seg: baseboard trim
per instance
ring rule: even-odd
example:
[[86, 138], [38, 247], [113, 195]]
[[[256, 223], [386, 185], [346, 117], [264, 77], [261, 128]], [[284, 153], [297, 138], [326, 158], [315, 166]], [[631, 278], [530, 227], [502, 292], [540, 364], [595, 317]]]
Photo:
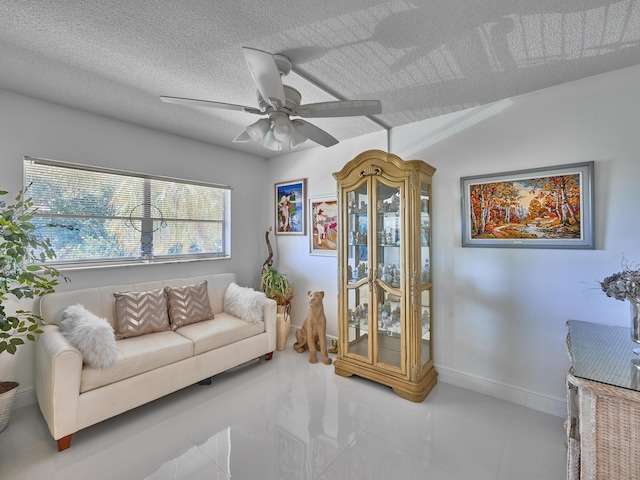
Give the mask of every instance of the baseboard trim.
[[32, 387], [31, 389], [20, 390], [16, 394], [12, 408], [13, 410], [37, 403], [37, 399], [36, 396], [35, 391]]
[[[435, 363], [436, 372], [438, 372], [438, 381], [451, 384], [462, 388], [487, 395], [551, 415], [562, 418], [567, 417], [567, 399], [563, 398], [553, 397], [503, 383], [498, 382], [440, 365]], [[330, 340], [337, 337], [327, 335]]]
[[[536, 392], [505, 384], [440, 365], [435, 363], [435, 367], [439, 381], [504, 400], [545, 413], [556, 416], [561, 418], [565, 418], [567, 414], [567, 407], [566, 398], [561, 398], [544, 395]], [[327, 334], [328, 339], [338, 338]]]
[[510, 385], [497, 382], [436, 364], [435, 365], [439, 381], [504, 400], [529, 408], [559, 417], [566, 417], [567, 408], [566, 399], [558, 398], [545, 395]]

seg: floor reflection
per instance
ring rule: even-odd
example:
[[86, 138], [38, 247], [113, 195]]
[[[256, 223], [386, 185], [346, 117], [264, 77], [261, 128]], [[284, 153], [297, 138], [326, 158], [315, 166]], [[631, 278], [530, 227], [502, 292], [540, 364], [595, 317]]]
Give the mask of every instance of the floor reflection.
[[422, 404], [403, 400], [386, 387], [357, 377], [345, 378], [335, 375], [332, 365], [309, 364], [307, 355], [296, 354], [290, 347], [276, 354], [271, 362], [255, 361], [215, 377], [211, 386], [195, 385], [76, 433], [71, 449], [58, 453], [36, 404], [17, 410], [0, 438], [0, 477], [22, 480], [75, 478], [114, 479], [318, 480], [356, 480], [433, 478], [438, 480], [483, 479], [499, 480], [556, 479], [565, 476], [564, 420], [440, 382]]

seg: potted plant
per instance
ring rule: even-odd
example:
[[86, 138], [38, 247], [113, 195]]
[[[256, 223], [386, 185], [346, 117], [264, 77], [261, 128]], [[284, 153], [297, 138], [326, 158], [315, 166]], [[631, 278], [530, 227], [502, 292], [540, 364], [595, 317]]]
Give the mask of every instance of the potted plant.
[[294, 289], [292, 283], [287, 279], [286, 275], [281, 273], [272, 266], [267, 266], [262, 273], [260, 290], [263, 291], [268, 298], [275, 300], [278, 306], [277, 327], [277, 350], [284, 350], [286, 346], [286, 342], [289, 335], [291, 326], [290, 317], [291, 301], [294, 295]]
[[[43, 332], [39, 329], [40, 316], [31, 311], [22, 309], [7, 313], [7, 302], [12, 299], [34, 298], [54, 291], [54, 287], [58, 284], [58, 277], [66, 278], [57, 269], [41, 264], [56, 257], [55, 253], [48, 238], [42, 238], [36, 234], [36, 229], [31, 221], [37, 210], [30, 198], [26, 198], [26, 189], [22, 189], [15, 198], [15, 203], [7, 205], [6, 201], [0, 200], [0, 356], [9, 354], [14, 355], [19, 347], [27, 341], [34, 341], [37, 335]], [[6, 427], [18, 384], [18, 382], [0, 381], [0, 432]], [[0, 198], [9, 192], [0, 190]]]

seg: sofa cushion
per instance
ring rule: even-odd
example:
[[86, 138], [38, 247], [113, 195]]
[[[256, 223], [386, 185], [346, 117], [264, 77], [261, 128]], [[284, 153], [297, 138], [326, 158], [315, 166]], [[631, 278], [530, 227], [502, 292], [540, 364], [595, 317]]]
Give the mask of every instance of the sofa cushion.
[[160, 289], [140, 292], [117, 292], [113, 294], [115, 298], [116, 318], [117, 325], [116, 329], [116, 335], [118, 339], [132, 337], [154, 332], [164, 331], [170, 329], [167, 305], [167, 300], [164, 291]]
[[227, 313], [222, 312], [216, 315], [215, 319], [200, 322], [180, 327], [176, 332], [193, 342], [194, 348], [194, 356], [241, 340], [264, 332], [264, 323], [256, 324], [249, 323], [242, 320]]
[[118, 351], [118, 357], [116, 361], [110, 368], [103, 370], [85, 366], [82, 371], [80, 389], [81, 393], [101, 387], [190, 357], [193, 355], [193, 343], [188, 339], [172, 331], [163, 331], [124, 339], [117, 341]]
[[164, 290], [167, 296], [170, 322], [173, 330], [185, 325], [214, 318], [210, 304], [207, 287], [207, 281], [203, 281], [198, 283], [190, 285], [175, 287], [167, 286]]

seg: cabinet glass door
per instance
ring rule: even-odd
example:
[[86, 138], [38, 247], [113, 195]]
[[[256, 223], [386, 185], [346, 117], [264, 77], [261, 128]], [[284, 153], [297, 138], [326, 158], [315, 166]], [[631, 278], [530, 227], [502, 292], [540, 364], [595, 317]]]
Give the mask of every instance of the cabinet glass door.
[[347, 229], [345, 233], [346, 240], [347, 296], [348, 335], [348, 352], [354, 354], [369, 358], [370, 347], [369, 324], [370, 269], [369, 264], [369, 209], [368, 184], [365, 182], [355, 189], [346, 193], [346, 198], [348, 213]]
[[377, 267], [375, 279], [376, 289], [377, 358], [378, 362], [402, 369], [402, 347], [404, 334], [402, 320], [403, 297], [401, 288], [403, 284], [403, 246], [402, 187], [387, 184], [377, 179], [375, 193], [375, 199], [377, 211], [375, 216], [376, 242], [375, 260]]
[[430, 248], [431, 241], [430, 232], [430, 185], [426, 183], [421, 183], [420, 204], [420, 220], [421, 224], [420, 239], [420, 248], [422, 272], [421, 313], [421, 339], [422, 363], [425, 364], [430, 360], [430, 339], [431, 335], [430, 326], [431, 311], [430, 294], [431, 279]]

